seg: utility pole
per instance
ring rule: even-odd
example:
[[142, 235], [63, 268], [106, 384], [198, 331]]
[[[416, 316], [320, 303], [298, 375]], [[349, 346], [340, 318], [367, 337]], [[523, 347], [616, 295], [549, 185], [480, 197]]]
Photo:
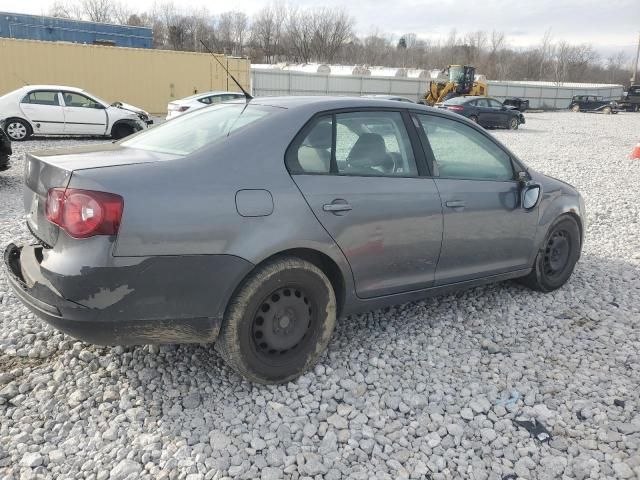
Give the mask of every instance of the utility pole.
[[634, 62], [633, 63], [633, 68], [631, 80], [631, 85], [635, 84], [636, 82], [636, 76], [638, 69], [638, 63], [640, 55], [640, 36], [639, 34], [638, 45], [637, 50]]

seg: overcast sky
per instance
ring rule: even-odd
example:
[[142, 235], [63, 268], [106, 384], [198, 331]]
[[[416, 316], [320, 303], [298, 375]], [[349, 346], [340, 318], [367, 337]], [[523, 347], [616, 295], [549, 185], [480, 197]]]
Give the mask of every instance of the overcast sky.
[[[519, 47], [536, 45], [549, 27], [555, 40], [565, 40], [575, 43], [590, 43], [604, 55], [621, 50], [625, 51], [630, 59], [634, 53], [640, 31], [640, 0], [466, 0], [321, 0], [289, 0], [289, 4], [304, 7], [326, 6], [339, 8], [344, 7], [356, 20], [356, 30], [359, 35], [365, 35], [377, 30], [398, 36], [404, 33], [413, 32], [424, 38], [446, 37], [453, 27], [459, 32], [482, 30], [497, 30], [506, 32], [509, 45]], [[236, 0], [232, 2], [205, 0], [179, 0], [174, 3], [185, 8], [205, 6], [213, 15], [231, 9], [237, 9], [252, 14], [270, 2], [255, 0]], [[53, 0], [0, 0], [0, 11], [42, 14], [47, 12]], [[138, 0], [125, 2], [140, 11], [150, 9], [156, 0]]]

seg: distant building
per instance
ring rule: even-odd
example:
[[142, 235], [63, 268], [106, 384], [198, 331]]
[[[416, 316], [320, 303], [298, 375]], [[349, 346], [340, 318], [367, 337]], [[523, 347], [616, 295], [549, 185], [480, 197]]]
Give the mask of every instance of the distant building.
[[137, 48], [152, 48], [152, 29], [145, 27], [107, 24], [43, 16], [3, 12], [0, 12], [0, 37], [20, 39], [25, 39], [47, 41], [60, 41], [76, 43]]

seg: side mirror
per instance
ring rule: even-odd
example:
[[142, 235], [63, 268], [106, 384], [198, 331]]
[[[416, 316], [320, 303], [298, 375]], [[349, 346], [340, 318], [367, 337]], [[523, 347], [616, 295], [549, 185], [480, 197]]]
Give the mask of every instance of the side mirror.
[[522, 191], [521, 200], [522, 207], [526, 210], [530, 210], [536, 207], [541, 197], [541, 186], [536, 184], [529, 184], [524, 187]]

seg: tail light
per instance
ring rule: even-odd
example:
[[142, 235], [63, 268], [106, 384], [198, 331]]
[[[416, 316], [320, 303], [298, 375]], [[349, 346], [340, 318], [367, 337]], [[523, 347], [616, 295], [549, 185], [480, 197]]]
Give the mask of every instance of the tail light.
[[178, 112], [183, 112], [187, 111], [190, 107], [188, 106], [181, 106], [178, 108]]
[[450, 110], [457, 111], [463, 111], [464, 109], [464, 107], [462, 106], [455, 105], [453, 106], [447, 106], [446, 108]]
[[53, 188], [48, 191], [46, 206], [46, 216], [49, 221], [59, 226], [74, 238], [85, 238], [97, 235], [117, 235], [120, 224], [123, 210], [123, 198], [115, 194], [104, 192], [76, 189]]

